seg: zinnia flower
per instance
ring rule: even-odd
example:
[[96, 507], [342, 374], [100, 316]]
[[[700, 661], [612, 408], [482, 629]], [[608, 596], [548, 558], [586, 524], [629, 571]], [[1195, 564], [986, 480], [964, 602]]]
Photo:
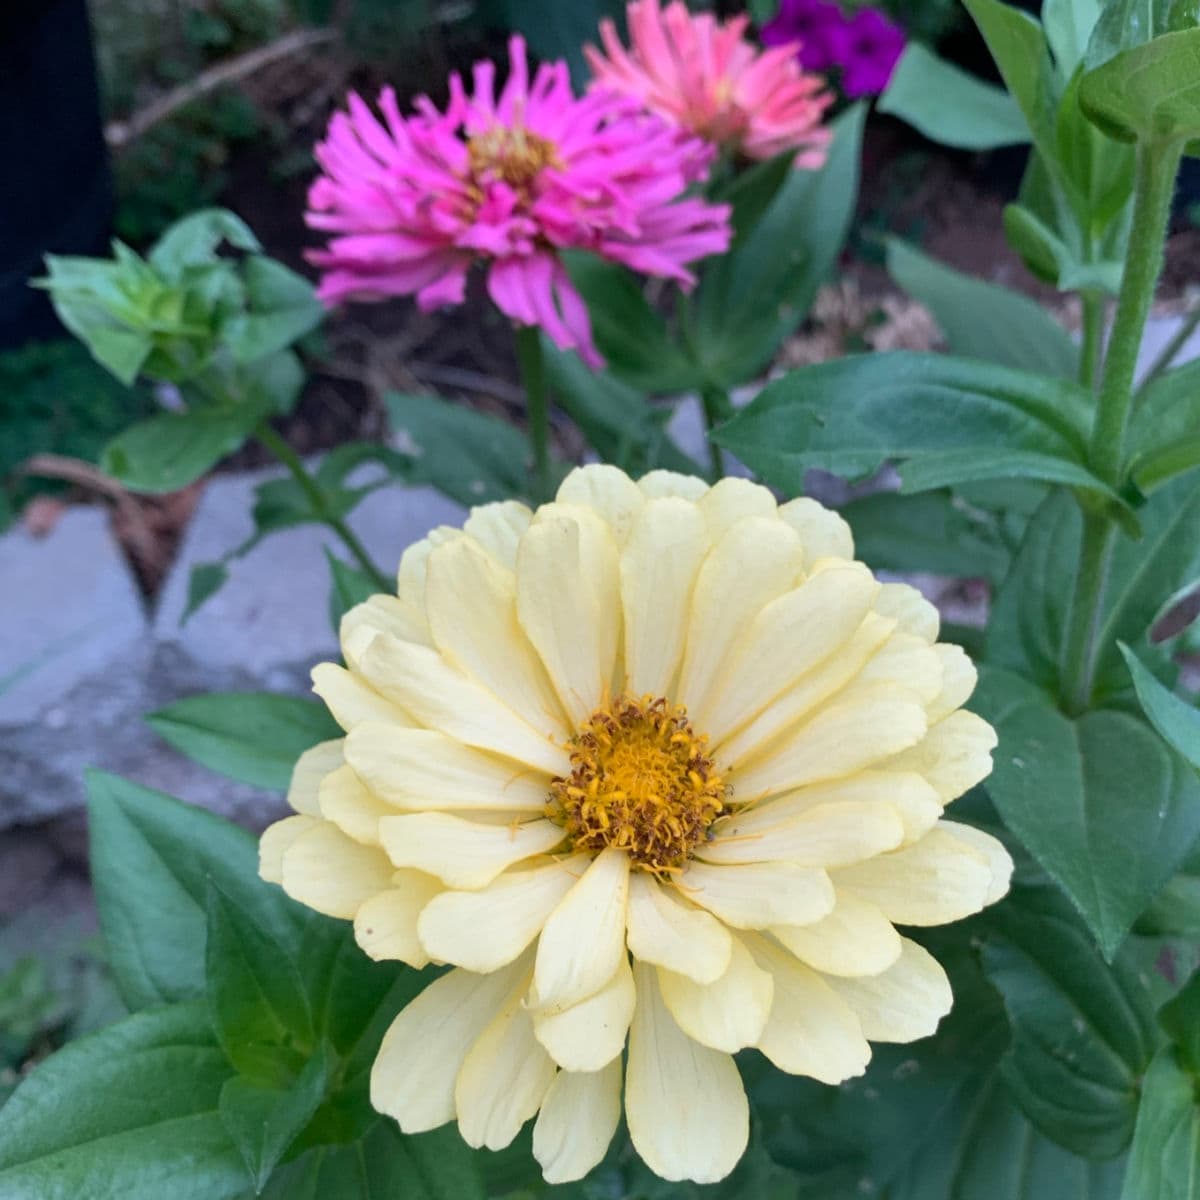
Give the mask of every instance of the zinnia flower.
[[612, 20], [601, 21], [600, 30], [605, 54], [590, 46], [584, 49], [598, 88], [616, 90], [641, 101], [646, 107], [713, 143], [756, 159], [768, 159], [786, 151], [797, 151], [796, 166], [814, 168], [822, 166], [832, 132], [820, 123], [832, 99], [820, 77], [803, 73], [795, 60], [795, 45], [760, 51], [743, 37], [749, 19], [743, 15], [721, 23], [709, 14], [691, 15], [682, 0], [673, 0], [663, 9], [657, 0], [632, 0], [627, 9], [631, 49], [624, 49]]
[[374, 958], [453, 965], [394, 1019], [372, 1071], [371, 1102], [412, 1133], [455, 1121], [471, 1146], [505, 1147], [534, 1115], [533, 1149], [549, 1181], [578, 1179], [602, 1159], [624, 1106], [633, 1147], [663, 1178], [716, 1181], [732, 1170], [747, 1144], [748, 1106], [733, 1054], [753, 1045], [780, 1069], [835, 1084], [864, 1072], [873, 1041], [905, 1042], [931, 1035], [953, 1001], [943, 968], [895, 926], [935, 926], [973, 914], [1005, 894], [1012, 864], [997, 840], [942, 817], [944, 806], [989, 774], [995, 737], [990, 725], [963, 709], [976, 677], [961, 649], [937, 643], [938, 613], [909, 585], [879, 582], [854, 557], [846, 523], [808, 498], [778, 505], [768, 490], [737, 478], [716, 484], [659, 471], [636, 483], [611, 466], [575, 470], [552, 502], [533, 512], [515, 501], [475, 508], [462, 529], [439, 528], [403, 554], [396, 595], [377, 596], [346, 614], [341, 633], [346, 666], [317, 666], [314, 686], [347, 734], [302, 756], [288, 797], [297, 813], [270, 827], [261, 839], [261, 873], [307, 906], [353, 921], [359, 944]]
[[886, 89], [906, 46], [906, 37], [903, 29], [878, 10], [864, 7], [831, 32], [832, 57], [842, 69], [841, 87], [848, 98], [881, 94]]
[[833, 55], [831, 31], [845, 23], [845, 18], [838, 4], [831, 0], [782, 0], [776, 16], [761, 28], [760, 37], [764, 45], [772, 47], [787, 46], [796, 54], [802, 67], [811, 71], [826, 72], [836, 65]]
[[494, 64], [482, 61], [474, 69], [474, 92], [469, 96], [458, 74], [450, 78], [450, 100], [444, 114], [423, 96], [412, 115], [402, 116], [390, 87], [379, 95], [382, 124], [356, 94], [348, 96], [349, 113], [336, 113], [316, 154], [324, 172], [310, 188], [308, 224], [333, 235], [327, 249], [309, 255], [325, 271], [318, 293], [325, 302], [413, 294], [424, 311], [463, 301], [469, 268], [477, 259], [488, 262], [487, 287], [495, 305], [520, 325], [540, 326], [559, 347], [577, 350], [593, 366], [600, 365], [584, 303], [568, 279], [558, 251], [581, 248], [645, 274], [670, 278], [689, 288], [695, 281], [686, 264], [729, 248], [728, 208], [681, 196], [707, 170], [711, 148], [610, 92], [574, 98], [565, 63], [543, 64], [530, 83], [524, 40], [511, 38], [509, 80], [496, 99]]

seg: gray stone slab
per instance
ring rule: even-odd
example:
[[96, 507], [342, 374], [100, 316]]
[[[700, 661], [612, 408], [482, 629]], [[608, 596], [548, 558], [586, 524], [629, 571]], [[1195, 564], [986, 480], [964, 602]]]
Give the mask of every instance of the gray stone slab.
[[[1137, 377], [1141, 379], [1183, 326], [1185, 318], [1178, 316], [1152, 318], [1148, 321], [1139, 358]], [[1177, 367], [1200, 357], [1200, 329], [1192, 334], [1173, 361], [1173, 365]]]
[[[212, 669], [242, 669], [272, 688], [272, 671], [316, 661], [337, 652], [336, 641], [328, 619], [329, 573], [323, 550], [325, 546], [346, 557], [335, 536], [321, 526], [311, 525], [272, 534], [246, 555], [230, 564], [230, 580], [196, 613], [181, 626], [192, 566], [217, 560], [252, 534], [253, 489], [278, 473], [273, 470], [213, 479], [208, 485], [186, 533], [160, 599], [154, 623], [155, 638]], [[405, 548], [438, 524], [461, 524], [465, 510], [430, 488], [383, 488], [367, 497], [352, 514], [349, 522], [384, 571], [393, 573]]]
[[67, 510], [49, 535], [38, 538], [19, 527], [0, 538], [0, 727], [19, 725], [35, 720], [80, 683], [99, 674], [119, 674], [130, 657], [146, 640], [147, 624], [141, 598], [124, 557], [110, 532], [104, 509], [79, 507]]

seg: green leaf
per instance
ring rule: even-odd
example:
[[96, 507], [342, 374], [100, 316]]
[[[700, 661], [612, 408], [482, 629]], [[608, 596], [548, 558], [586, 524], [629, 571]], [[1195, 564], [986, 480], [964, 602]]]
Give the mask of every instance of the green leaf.
[[740, 169], [721, 185], [712, 189], [710, 199], [715, 202], [729, 204], [732, 210], [731, 221], [734, 231], [733, 245], [737, 246], [751, 234], [795, 169], [795, 154], [786, 152], [767, 160]]
[[360, 569], [349, 565], [333, 554], [325, 547], [325, 553], [331, 576], [331, 587], [329, 603], [330, 620], [335, 633], [339, 630], [342, 617], [352, 608], [365, 601], [378, 592], [378, 587], [373, 578]]
[[225, 407], [207, 405], [182, 412], [163, 413], [135, 424], [112, 440], [102, 453], [100, 467], [133, 491], [156, 493], [175, 491], [193, 482], [224, 457], [238, 449], [269, 410], [262, 402]]
[[1047, 695], [1021, 676], [986, 666], [972, 704], [996, 729], [1000, 743], [986, 788], [1006, 824], [1078, 907], [1110, 962], [1132, 925], [1177, 870], [1200, 833], [1200, 781], [1143, 722], [1124, 712], [1100, 709], [1073, 720], [1056, 709]]
[[208, 1025], [203, 1004], [193, 1003], [134, 1015], [102, 1031], [70, 1043], [35, 1069], [5, 1104], [0, 1129], [0, 1194], [7, 1200], [185, 1200], [228, 1200], [245, 1188], [246, 1170], [218, 1115], [218, 1099], [231, 1071]]
[[1177, 1051], [1168, 1046], [1161, 1049], [1152, 1063], [1143, 1083], [1142, 1096], [1125, 1187], [1120, 1200], [1196, 1200], [1200, 1195], [1200, 1105], [1197, 1101], [1197, 1080], [1183, 1068]]
[[1139, 919], [1134, 931], [1148, 937], [1184, 937], [1192, 939], [1200, 938], [1200, 846], [1194, 847], [1185, 859], [1179, 872], [1165, 887]]
[[711, 384], [729, 388], [752, 378], [767, 366], [781, 343], [802, 322], [820, 286], [833, 270], [848, 234], [857, 198], [861, 142], [866, 109], [856, 104], [834, 122], [835, 138], [825, 165], [821, 171], [793, 170], [752, 231], [732, 251], [709, 262], [703, 270], [701, 283], [692, 300], [688, 338], [693, 355]]
[[1153, 997], [1140, 975], [1139, 965], [1119, 958], [1112, 968], [1106, 965], [1089, 936], [1057, 889], [1045, 887], [1016, 889], [1011, 898], [988, 913], [986, 925], [999, 936], [989, 936], [982, 953], [985, 972], [1004, 997], [1012, 1032], [1012, 1044], [1003, 1061], [1002, 1073], [1019, 1105], [1041, 1131], [1066, 1148], [1087, 1158], [1111, 1158], [1124, 1150], [1132, 1136], [1138, 1105], [1138, 1083], [1156, 1047]]
[[896, 283], [930, 310], [945, 334], [951, 353], [1073, 380], [1079, 372], [1079, 347], [1039, 304], [1015, 292], [958, 272], [928, 257], [898, 239], [890, 238], [887, 244], [887, 269]]
[[207, 896], [206, 991], [213, 1027], [225, 1053], [239, 1072], [254, 1077], [257, 1082], [274, 1082], [271, 1068], [282, 1059], [272, 1050], [311, 1044], [313, 1029], [306, 993], [293, 956], [267, 933], [251, 914], [235, 907], [216, 884], [210, 882]]
[[236, 358], [242, 362], [252, 362], [283, 350], [313, 330], [323, 320], [324, 310], [307, 280], [272, 259], [254, 255], [246, 260], [242, 271], [249, 311], [235, 317], [224, 325], [223, 336]]
[[1080, 100], [1085, 113], [1104, 131], [1129, 140], [1182, 141], [1200, 137], [1200, 27], [1165, 35], [1126, 51], [1084, 75], [1080, 90]]
[[1138, 698], [1147, 717], [1163, 738], [1194, 767], [1200, 770], [1200, 710], [1165, 688], [1126, 645], [1119, 643], [1119, 647], [1132, 675]]
[[964, 150], [988, 150], [1027, 143], [1030, 139], [1029, 128], [1019, 106], [1007, 91], [985, 82], [940, 58], [919, 42], [910, 42], [878, 104], [880, 111], [898, 117], [932, 140], [944, 145]]
[[186, 756], [223, 775], [259, 787], [286, 791], [294, 764], [302, 752], [321, 741], [342, 735], [323, 705], [309, 699], [262, 692], [208, 693], [182, 699], [146, 716], [147, 722], [160, 736]]
[[231, 211], [219, 209], [206, 209], [192, 213], [172, 225], [162, 236], [150, 252], [149, 262], [163, 277], [173, 281], [179, 281], [185, 268], [204, 265], [211, 261], [218, 246], [225, 241], [234, 248], [253, 253], [261, 251], [261, 246], [250, 228]]
[[1106, 0], [1103, 12], [1094, 29], [1087, 48], [1085, 66], [1090, 70], [1105, 64], [1122, 52], [1142, 45], [1173, 30], [1183, 29], [1196, 23], [1195, 0]]
[[895, 352], [851, 357], [796, 370], [772, 382], [713, 437], [771, 484], [792, 496], [802, 491], [806, 472], [813, 467], [851, 478], [866, 478], [889, 460], [899, 460], [904, 491], [922, 491], [968, 481], [1021, 478], [1067, 483], [1111, 497], [1106, 486], [1090, 474], [1084, 463], [1089, 396], [1076, 385], [989, 364], [926, 353]]
[[219, 1096], [219, 1112], [226, 1131], [243, 1158], [256, 1194], [261, 1194], [277, 1165], [305, 1128], [323, 1101], [333, 1069], [332, 1056], [326, 1046], [321, 1045], [293, 1082], [286, 1088], [269, 1087], [239, 1076], [226, 1081]]
[[476, 505], [526, 495], [530, 481], [526, 465], [530, 453], [522, 434], [507, 421], [435, 398], [389, 392], [384, 395], [393, 431], [403, 439], [406, 452], [413, 455], [412, 482], [430, 484], [463, 505]]
[[1161, 1026], [1179, 1048], [1181, 1060], [1193, 1074], [1200, 1074], [1200, 971], [1197, 971], [1175, 997], [1161, 1009], [1159, 1016]]
[[1130, 427], [1131, 462], [1130, 473], [1140, 488], [1148, 492], [1176, 475], [1200, 465], [1200, 359], [1165, 373], [1149, 383], [1138, 399]]
[[296, 945], [300, 908], [257, 876], [257, 842], [248, 832], [212, 814], [116, 776], [93, 770], [88, 773], [91, 874], [110, 965], [124, 1001], [134, 1010], [159, 1003], [199, 996], [204, 990], [207, 888], [212, 879], [282, 945]]
[[189, 576], [186, 603], [180, 618], [180, 625], [185, 624], [190, 617], [224, 586], [229, 577], [228, 567], [222, 562], [196, 564], [192, 567]]
[[1061, 75], [1069, 79], [1084, 58], [1094, 30], [1104, 6], [1104, 0], [1045, 0], [1042, 11], [1042, 20], [1046, 36]]

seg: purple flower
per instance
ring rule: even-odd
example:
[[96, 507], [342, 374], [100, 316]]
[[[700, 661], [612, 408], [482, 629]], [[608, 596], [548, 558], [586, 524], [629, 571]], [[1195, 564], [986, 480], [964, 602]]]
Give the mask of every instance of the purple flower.
[[835, 34], [846, 21], [839, 6], [831, 0], [782, 0], [779, 11], [775, 18], [762, 27], [760, 35], [763, 44], [771, 47], [793, 43], [799, 43], [799, 58], [802, 66], [809, 71], [827, 71], [837, 64], [832, 50]]
[[885, 90], [906, 45], [906, 37], [903, 30], [875, 8], [864, 8], [831, 29], [829, 35], [830, 53], [835, 63], [842, 68], [842, 91], [850, 98], [879, 94]]

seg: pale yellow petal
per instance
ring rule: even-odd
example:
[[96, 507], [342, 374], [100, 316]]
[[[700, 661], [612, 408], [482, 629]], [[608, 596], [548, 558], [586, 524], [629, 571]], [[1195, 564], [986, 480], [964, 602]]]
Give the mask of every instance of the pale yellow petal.
[[772, 1006], [773, 984], [771, 975], [760, 968], [739, 938], [735, 936], [731, 939], [732, 952], [728, 968], [718, 980], [708, 984], [699, 984], [685, 975], [659, 968], [658, 977], [663, 999], [674, 1020], [685, 1034], [704, 1045], [716, 1050], [733, 1053], [757, 1043], [765, 1027]]
[[688, 904], [678, 893], [644, 872], [634, 872], [630, 883], [627, 938], [630, 952], [637, 958], [687, 976], [699, 983], [710, 983], [720, 977], [728, 966], [731, 953], [731, 938], [727, 929], [711, 914]]
[[446, 661], [497, 696], [532, 728], [561, 742], [569, 735], [560, 706], [541, 663], [517, 621], [515, 577], [472, 538], [464, 537], [435, 548], [428, 560], [426, 594], [430, 628], [436, 647]]
[[611, 686], [620, 632], [619, 566], [617, 545], [606, 523], [592, 510], [575, 505], [543, 505], [521, 541], [517, 563], [517, 609], [521, 626], [539, 654], [569, 718], [579, 725], [601, 705]]
[[339, 638], [346, 661], [352, 667], [356, 666], [361, 651], [378, 632], [385, 632], [402, 639], [428, 645], [432, 644], [428, 622], [424, 610], [405, 603], [395, 596], [379, 594], [369, 597], [366, 601], [354, 606], [343, 615], [339, 627]]
[[629, 884], [630, 859], [625, 851], [611, 848], [601, 852], [546, 921], [538, 944], [531, 1007], [547, 1011], [562, 1011], [595, 993], [612, 978], [625, 952], [625, 931]]
[[469, 1050], [456, 1079], [454, 1095], [459, 1131], [464, 1141], [472, 1147], [499, 1150], [510, 1144], [526, 1121], [536, 1113], [553, 1080], [556, 1068], [547, 1053], [534, 1037], [531, 1017], [522, 1005], [522, 985], [512, 991], [501, 1008]]
[[657, 468], [638, 479], [638, 487], [649, 499], [662, 498], [679, 498], [695, 502], [710, 490], [710, 484], [702, 478]]
[[548, 821], [539, 818], [522, 824], [485, 824], [444, 813], [430, 812], [388, 816], [379, 822], [379, 840], [395, 866], [418, 869], [438, 877], [450, 888], [475, 889], [487, 886], [508, 867], [525, 859], [549, 852], [563, 841], [562, 829]]
[[931, 926], [949, 923], [980, 911], [986, 905], [992, 886], [992, 865], [983, 854], [940, 828], [936, 828], [917, 842], [896, 851], [836, 871], [832, 874], [838, 891], [848, 888], [875, 905], [893, 922], [904, 925]]
[[862, 1027], [850, 1005], [818, 974], [766, 937], [756, 935], [747, 940], [760, 965], [771, 973], [774, 981], [774, 999], [768, 1021], [757, 1046], [772, 1063], [788, 1073], [808, 1076], [833, 1086], [863, 1073], [872, 1055]]
[[943, 679], [941, 691], [928, 706], [927, 711], [931, 726], [939, 722], [964, 705], [974, 691], [977, 681], [977, 671], [970, 658], [960, 646], [940, 642], [932, 648], [939, 656], [943, 669]]
[[580, 1180], [603, 1160], [619, 1122], [622, 1067], [619, 1056], [595, 1074], [559, 1071], [544, 1099], [533, 1132], [532, 1153], [542, 1168], [545, 1180], [552, 1185]]
[[738, 800], [749, 801], [814, 783], [839, 778], [884, 762], [920, 741], [927, 729], [924, 708], [904, 694], [885, 689], [849, 701], [835, 700], [773, 747], [738, 765], [731, 779]]
[[786, 860], [807, 867], [838, 867], [898, 848], [904, 840], [904, 825], [898, 813], [884, 802], [846, 800], [817, 805], [792, 814], [781, 804], [769, 802], [723, 821], [712, 839], [697, 848], [696, 855], [708, 862], [729, 864]]
[[827, 977], [827, 981], [856, 1014], [865, 1036], [871, 1041], [907, 1043], [932, 1035], [953, 1004], [953, 995], [945, 971], [926, 950], [911, 940], [902, 939], [902, 954], [889, 969], [876, 976], [860, 978]]
[[600, 1070], [621, 1054], [634, 1010], [636, 998], [632, 972], [627, 957], [623, 954], [611, 979], [592, 995], [570, 1007], [558, 1012], [533, 1012], [534, 1034], [559, 1066], [566, 1070], [588, 1072]]
[[920, 742], [882, 765], [889, 769], [917, 772], [924, 776], [947, 803], [969, 790], [988, 776], [992, 769], [992, 752], [997, 744], [997, 736], [993, 728], [976, 714], [960, 709], [932, 726]]
[[938, 697], [943, 685], [943, 661], [936, 648], [920, 638], [898, 630], [864, 666], [852, 687], [859, 689], [878, 686], [887, 686], [909, 692], [927, 708]]
[[818, 560], [829, 558], [850, 560], [854, 558], [854, 546], [852, 533], [848, 524], [839, 514], [805, 496], [779, 506], [778, 516], [795, 528], [800, 535], [804, 551], [804, 569], [809, 571]]
[[506, 968], [484, 976], [456, 969], [438, 978], [400, 1012], [386, 1033], [371, 1072], [370, 1098], [373, 1109], [397, 1120], [404, 1133], [426, 1132], [455, 1119], [455, 1081], [469, 1050], [528, 971], [528, 961], [520, 960]]
[[778, 507], [775, 499], [768, 489], [744, 479], [733, 477], [725, 477], [705, 492], [698, 500], [698, 504], [709, 526], [713, 542], [718, 542], [733, 525], [748, 517], [757, 517], [777, 520]]
[[532, 512], [527, 506], [517, 501], [511, 500], [497, 502], [473, 508], [463, 527], [464, 532], [480, 543], [500, 563], [511, 570], [515, 568], [519, 540], [527, 528], [532, 518]]
[[348, 732], [358, 724], [368, 721], [383, 723], [395, 728], [411, 727], [414, 721], [399, 704], [382, 695], [361, 676], [333, 663], [321, 663], [312, 669], [313, 691], [322, 699], [339, 725]]
[[557, 502], [590, 508], [601, 516], [609, 526], [618, 545], [624, 545], [640, 510], [645, 502], [644, 494], [630, 477], [616, 467], [603, 464], [593, 464], [574, 468], [565, 478], [559, 488], [556, 497]]
[[389, 889], [373, 896], [359, 907], [354, 920], [355, 939], [369, 957], [376, 960], [398, 960], [418, 969], [432, 961], [419, 940], [417, 929], [419, 914], [443, 889], [441, 881], [420, 871], [395, 871]]
[[320, 818], [306, 815], [294, 815], [282, 819], [267, 827], [259, 839], [259, 875], [268, 882], [282, 884], [282, 863], [285, 852], [299, 836], [323, 824]]
[[316, 817], [321, 815], [318, 799], [318, 790], [325, 777], [344, 764], [344, 738], [338, 738], [316, 744], [302, 753], [294, 766], [287, 795], [287, 802], [295, 812]]
[[356, 841], [371, 845], [378, 845], [378, 823], [381, 817], [395, 814], [395, 809], [381, 800], [369, 791], [351, 766], [345, 765], [325, 777], [319, 790], [319, 802], [321, 814]]
[[635, 521], [621, 560], [621, 588], [625, 622], [625, 653], [626, 689], [634, 696], [666, 696], [682, 657], [693, 588], [700, 565], [710, 546], [707, 526], [696, 505], [676, 497], [648, 501]]
[[362, 660], [363, 672], [380, 692], [398, 702], [422, 725], [438, 731], [476, 748], [492, 751], [560, 776], [570, 773], [569, 759], [564, 749], [526, 723], [498, 697], [451, 666], [436, 651], [380, 634], [374, 640]]
[[432, 537], [428, 536], [409, 545], [402, 554], [397, 573], [397, 595], [401, 601], [415, 610], [423, 612], [425, 608], [425, 583], [427, 560], [435, 544]]
[[704, 707], [709, 689], [716, 683], [730, 648], [765, 605], [794, 586], [799, 568], [800, 554], [799, 537], [791, 527], [773, 518], [753, 517], [741, 522], [715, 545], [699, 570], [694, 590], [685, 651], [680, 673], [677, 697], [692, 713]]
[[371, 790], [394, 807], [411, 810], [511, 811], [541, 812], [544, 807], [552, 776], [546, 772], [465, 745], [450, 736], [431, 730], [395, 730], [375, 722], [356, 727], [346, 740], [346, 759]]
[[662, 1001], [654, 967], [647, 964], [634, 965], [638, 1002], [631, 1028], [625, 1092], [625, 1107], [629, 1134], [635, 1150], [655, 1174], [670, 1181], [718, 1182], [732, 1171], [747, 1147], [749, 1128], [748, 1102], [732, 1056], [710, 1049], [683, 1034]]
[[940, 628], [940, 616], [936, 607], [915, 588], [906, 583], [885, 583], [875, 603], [875, 612], [896, 620], [901, 631], [918, 637], [930, 645], [936, 641]]
[[282, 857], [282, 886], [290, 897], [328, 916], [350, 919], [355, 916], [360, 906], [374, 895], [390, 887], [393, 869], [386, 855], [377, 847], [363, 845], [349, 838], [330, 822], [322, 821], [314, 827], [301, 833], [287, 848]]
[[805, 926], [776, 927], [770, 931], [790, 951], [817, 971], [834, 975], [853, 977], [878, 974], [887, 969], [898, 959], [901, 952], [901, 937], [877, 907], [846, 889], [838, 890], [835, 908], [825, 919]]
[[431, 958], [485, 974], [514, 960], [533, 942], [550, 914], [584, 870], [587, 859], [578, 858], [505, 873], [479, 891], [444, 891], [422, 911], [418, 925], [420, 940]]
[[825, 871], [784, 862], [768, 862], [732, 865], [712, 865], [692, 860], [682, 872], [678, 885], [685, 896], [734, 928], [759, 929], [780, 924], [802, 924], [821, 919], [832, 910], [834, 903], [833, 887]]
[[940, 830], [964, 842], [987, 859], [992, 875], [992, 881], [985, 900], [986, 905], [994, 904], [1008, 893], [1014, 868], [1013, 860], [1001, 841], [993, 836], [974, 827], [951, 821], [941, 821], [938, 826]]
[[716, 743], [753, 717], [779, 695], [845, 645], [862, 624], [880, 587], [865, 567], [850, 563], [821, 572], [768, 604], [758, 612], [730, 651], [716, 684], [692, 716], [698, 727], [706, 730]]

